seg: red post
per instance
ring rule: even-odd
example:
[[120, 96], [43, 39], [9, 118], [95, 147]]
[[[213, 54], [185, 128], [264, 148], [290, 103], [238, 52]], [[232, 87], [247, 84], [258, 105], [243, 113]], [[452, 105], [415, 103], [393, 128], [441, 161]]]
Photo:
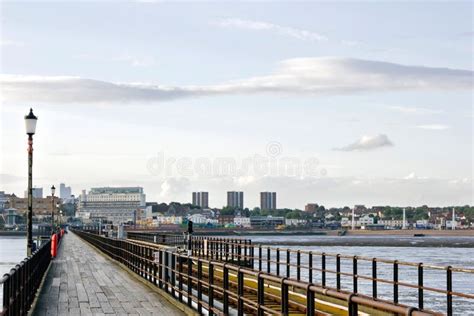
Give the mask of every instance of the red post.
[[57, 234], [53, 234], [51, 238], [51, 257], [54, 258], [56, 257], [57, 253], [57, 238], [58, 238]]

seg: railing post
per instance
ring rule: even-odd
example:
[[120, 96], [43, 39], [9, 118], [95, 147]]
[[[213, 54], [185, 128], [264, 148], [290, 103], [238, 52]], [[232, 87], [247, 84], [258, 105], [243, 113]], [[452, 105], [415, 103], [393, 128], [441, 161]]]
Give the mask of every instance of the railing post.
[[377, 298], [377, 263], [376, 258], [373, 258], [372, 261], [372, 296], [373, 298]]
[[258, 247], [258, 253], [259, 269], [257, 270], [262, 271], [262, 248], [260, 244]]
[[164, 283], [165, 291], [168, 292], [169, 274], [169, 255], [168, 251], [165, 251], [164, 254], [164, 268], [165, 266], [164, 273]]
[[300, 268], [301, 262], [301, 254], [299, 249], [297, 252], [297, 280], [300, 281], [301, 272]]
[[394, 297], [393, 300], [396, 305], [398, 302], [398, 266], [398, 262], [396, 259], [393, 264], [393, 293]]
[[308, 255], [308, 277], [310, 285], [312, 282], [313, 284], [313, 255], [311, 251], [310, 251]]
[[202, 262], [200, 258], [198, 258], [198, 262], [197, 281], [197, 287], [198, 305], [198, 313], [201, 314], [202, 314]]
[[244, 291], [244, 279], [243, 272], [241, 272], [241, 267], [239, 267], [237, 273], [237, 279], [238, 287], [237, 291], [238, 309], [238, 316], [243, 316], [244, 314], [244, 303], [243, 299]]
[[314, 293], [311, 289], [312, 284], [311, 282], [307, 285], [306, 290], [306, 315], [309, 316], [314, 316], [315, 314], [315, 297]]
[[255, 249], [253, 244], [250, 244], [250, 267], [253, 269], [255, 269], [255, 262], [254, 253]]
[[263, 272], [259, 272], [257, 277], [258, 281], [257, 296], [258, 308], [257, 312], [258, 316], [262, 316], [264, 315], [264, 311], [262, 307], [263, 305], [264, 307], [264, 280], [261, 275], [262, 273]]
[[447, 316], [452, 316], [453, 312], [452, 307], [452, 293], [451, 295], [452, 289], [452, 268], [453, 267], [449, 266], [447, 268]]
[[326, 255], [323, 251], [321, 258], [322, 272], [322, 286], [325, 287], [326, 287]]
[[286, 278], [282, 278], [281, 281], [281, 314], [284, 315], [288, 315], [289, 311], [288, 300], [289, 299], [288, 294], [288, 286], [285, 281], [288, 279]]
[[208, 267], [208, 284], [209, 282], [208, 289], [209, 309], [209, 316], [213, 316], [214, 314], [213, 310], [214, 304], [214, 266], [212, 262], [209, 262]]
[[183, 257], [178, 256], [178, 278], [179, 297], [179, 301], [182, 302], [183, 300], [183, 262]]
[[276, 272], [277, 276], [280, 276], [280, 249], [278, 248], [276, 248]]
[[170, 263], [171, 271], [171, 292], [173, 299], [175, 296], [176, 276], [175, 270], [176, 266], [176, 255], [175, 253], [171, 253], [171, 265]]
[[286, 277], [289, 278], [290, 278], [290, 261], [291, 263], [290, 251], [288, 248], [286, 251]]
[[163, 249], [162, 251], [161, 249], [157, 251], [159, 251], [158, 260], [158, 286], [161, 290], [163, 287]]
[[229, 270], [226, 265], [227, 265], [225, 262], [223, 269], [223, 290], [224, 288], [223, 297], [223, 304], [224, 314], [227, 315], [229, 314], [229, 293], [228, 295], [229, 287]]
[[192, 307], [192, 260], [191, 256], [188, 256], [187, 259], [187, 266], [188, 264], [187, 271], [187, 303], [188, 307]]
[[349, 295], [348, 300], [348, 315], [351, 316], [357, 316], [358, 314], [358, 307], [356, 303], [354, 302], [353, 301], [353, 297], [357, 295], [353, 293]]
[[358, 267], [357, 256], [353, 256], [353, 292], [356, 293], [358, 292], [358, 275], [357, 277], [358, 271]]
[[228, 262], [229, 258], [229, 245], [227, 241], [225, 243], [225, 261]]
[[337, 254], [336, 257], [336, 287], [338, 291], [341, 289], [341, 274], [340, 276], [341, 269], [340, 254]]
[[270, 273], [271, 271], [271, 267], [270, 265], [271, 261], [270, 263], [271, 257], [271, 252], [270, 254], [271, 250], [269, 246], [267, 249], [267, 273]]
[[424, 302], [423, 291], [423, 265], [424, 264], [420, 263], [418, 265], [418, 305], [419, 309], [423, 309]]

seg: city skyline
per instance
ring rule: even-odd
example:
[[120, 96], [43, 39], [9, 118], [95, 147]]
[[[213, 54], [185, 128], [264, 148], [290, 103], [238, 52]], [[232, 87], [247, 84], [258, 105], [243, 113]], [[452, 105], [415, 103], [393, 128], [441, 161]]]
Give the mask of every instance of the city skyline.
[[[142, 186], [152, 201], [188, 201], [190, 193], [199, 190], [211, 192], [213, 206], [226, 206], [226, 191], [245, 191], [247, 205], [259, 205], [259, 191], [278, 192], [278, 207], [301, 208], [313, 201], [328, 207], [360, 204], [371, 205], [426, 205], [439, 206], [473, 204], [473, 168], [472, 55], [473, 51], [472, 6], [468, 3], [379, 3], [306, 3], [299, 5], [275, 4], [183, 4], [130, 2], [117, 4], [105, 3], [44, 4], [2, 3], [1, 82], [0, 190], [22, 194], [26, 188], [26, 140], [23, 117], [31, 106], [39, 119], [34, 142], [34, 186], [48, 188], [54, 183], [64, 182], [75, 189], [76, 196], [82, 189], [104, 186]], [[271, 163], [285, 164], [289, 159], [303, 167], [312, 162], [312, 170], [271, 169]], [[223, 160], [237, 166], [237, 171], [200, 170]], [[257, 162], [268, 159], [268, 171], [257, 170]], [[103, 23], [106, 15], [111, 23]]]

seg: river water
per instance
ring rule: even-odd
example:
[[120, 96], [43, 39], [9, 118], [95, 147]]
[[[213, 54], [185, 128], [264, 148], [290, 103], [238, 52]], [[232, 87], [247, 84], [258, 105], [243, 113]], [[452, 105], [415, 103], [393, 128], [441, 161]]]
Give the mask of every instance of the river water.
[[[412, 247], [389, 247], [369, 246], [311, 245], [312, 243], [316, 244], [323, 239], [323, 245], [332, 239], [334, 244], [338, 244], [341, 238], [355, 238], [347, 236], [343, 237], [319, 236], [244, 236], [251, 239], [253, 243], [268, 244], [272, 247], [287, 248], [295, 250], [320, 252], [374, 258], [380, 258], [417, 263], [422, 262], [426, 264], [474, 269], [474, 248], [469, 247], [463, 248], [462, 243], [470, 244], [474, 241], [474, 237], [446, 237], [446, 244], [451, 244], [451, 247], [423, 247], [423, 242], [429, 243], [430, 238], [402, 237], [404, 245], [408, 242]], [[474, 295], [474, 274], [453, 272], [453, 291]], [[425, 268], [424, 275], [424, 286], [446, 290], [446, 272], [441, 270], [432, 270]], [[432, 293], [425, 291], [424, 308], [446, 313], [446, 296], [442, 294]], [[453, 307], [455, 315], [474, 315], [474, 300], [453, 297]], [[399, 302], [412, 306], [418, 306], [418, 290], [399, 286]], [[399, 266], [399, 281], [416, 284], [418, 280], [418, 274], [417, 267], [407, 267]], [[393, 268], [391, 264], [378, 263], [377, 270], [377, 278], [393, 280]], [[393, 300], [393, 285], [378, 283], [378, 297]], [[372, 296], [372, 281], [359, 279], [358, 292]], [[372, 276], [371, 262], [358, 261], [358, 275]], [[353, 291], [353, 281], [351, 276], [341, 276], [341, 289]], [[352, 273], [353, 269], [352, 259], [341, 259], [341, 272]], [[328, 257], [326, 261], [326, 269], [336, 270], [336, 259]], [[327, 286], [336, 288], [336, 279], [334, 275], [327, 273]], [[313, 271], [313, 283], [321, 283], [321, 272]], [[320, 256], [313, 255], [313, 267], [321, 268]], [[301, 269], [301, 280], [308, 280], [308, 269]], [[301, 255], [301, 264], [307, 266], [309, 261], [307, 255]], [[280, 273], [286, 275], [286, 266], [280, 265]], [[281, 251], [280, 260], [286, 261], [286, 254]], [[379, 239], [384, 237], [377, 237], [363, 236], [365, 240], [372, 238]], [[296, 277], [296, 272], [292, 268], [290, 277]], [[291, 263], [296, 263], [295, 256], [292, 256]], [[272, 265], [272, 272], [275, 273], [276, 267]], [[444, 237], [432, 237], [438, 239], [443, 239]], [[305, 244], [296, 246], [295, 243]], [[401, 237], [388, 237], [392, 239]]]
[[[272, 243], [272, 247], [290, 248], [296, 250], [301, 250], [373, 257], [412, 262], [422, 262], [426, 264], [467, 268], [474, 269], [474, 248], [463, 248], [458, 245], [454, 247], [425, 247], [421, 246], [413, 247], [333, 246], [319, 246], [313, 245], [297, 246], [293, 243], [300, 241], [307, 244], [322, 237], [320, 236], [245, 236], [255, 243]], [[26, 257], [26, 239], [22, 237], [10, 237], [0, 236], [0, 275], [7, 273], [16, 264]], [[453, 291], [474, 294], [474, 274], [453, 273]], [[444, 271], [433, 270], [426, 270], [424, 274], [424, 286], [446, 289], [446, 275]], [[432, 294], [425, 292], [425, 308], [431, 309], [446, 313], [446, 297], [441, 294]], [[474, 315], [474, 301], [460, 298], [453, 298], [454, 315]], [[416, 306], [417, 302], [417, 290], [400, 287], [400, 303]], [[398, 280], [417, 284], [417, 267], [411, 268], [400, 267]], [[378, 278], [389, 279], [393, 278], [391, 265], [378, 263]], [[392, 285], [379, 283], [378, 292], [380, 298], [392, 299], [393, 292]], [[358, 265], [358, 274], [371, 276], [371, 262], [364, 263], [360, 261]], [[360, 280], [358, 287], [359, 292], [370, 295], [372, 291], [371, 282]], [[342, 289], [352, 291], [352, 277], [341, 276], [341, 283]], [[343, 272], [352, 272], [352, 261], [342, 259], [341, 268]], [[335, 277], [327, 273], [327, 286], [335, 287]], [[335, 270], [335, 259], [327, 258], [327, 269]], [[321, 274], [315, 270], [313, 283], [321, 283]], [[314, 255], [313, 262], [314, 267], [320, 267], [320, 258]], [[304, 268], [301, 272], [302, 281], [308, 278], [308, 271]], [[303, 255], [300, 260], [302, 265], [308, 265], [308, 257]], [[281, 273], [285, 273], [285, 266], [280, 266]], [[290, 276], [295, 277], [296, 273], [293, 269]], [[283, 252], [280, 259], [286, 258]], [[326, 236], [324, 238], [341, 238]], [[272, 266], [272, 273], [276, 268]]]

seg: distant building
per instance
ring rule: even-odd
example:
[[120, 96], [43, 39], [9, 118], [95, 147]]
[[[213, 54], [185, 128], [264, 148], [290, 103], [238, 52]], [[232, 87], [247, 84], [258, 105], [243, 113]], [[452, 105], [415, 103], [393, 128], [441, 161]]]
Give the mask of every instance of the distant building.
[[261, 192], [260, 195], [260, 203], [261, 207], [259, 207], [263, 210], [272, 210], [277, 208], [276, 205], [276, 192]]
[[[357, 214], [355, 218], [354, 225], [355, 227], [364, 229], [369, 225], [373, 225], [374, 223], [374, 217], [370, 216], [368, 214], [358, 217]], [[352, 220], [347, 217], [343, 217], [341, 220], [341, 226], [346, 228], [352, 226]]]
[[[33, 198], [43, 198], [43, 188], [32, 188], [32, 194]], [[24, 198], [28, 198], [28, 192], [26, 189], [24, 192]]]
[[[44, 198], [33, 198], [33, 216], [44, 215], [50, 215], [53, 207], [53, 203], [56, 204], [59, 202], [59, 198], [55, 197], [53, 202], [51, 195]], [[28, 198], [20, 198], [12, 194], [9, 199], [8, 203], [9, 207], [14, 208], [18, 211], [19, 214], [23, 214], [27, 212], [28, 208]]]
[[402, 228], [403, 224], [403, 220], [385, 219], [379, 219], [377, 223], [377, 224], [381, 224], [388, 228]]
[[224, 226], [230, 224], [234, 224], [234, 215], [220, 215], [218, 218], [218, 222], [219, 224]]
[[10, 209], [6, 209], [5, 224], [6, 227], [12, 227], [24, 223], [24, 221], [23, 217], [18, 214], [17, 210], [13, 208], [8, 208]]
[[209, 218], [206, 216], [202, 214], [197, 214], [199, 213], [191, 215], [188, 216], [188, 220], [193, 222], [195, 224], [205, 225], [212, 224], [217, 224], [218, 222], [218, 220]]
[[251, 227], [250, 218], [251, 217], [247, 217], [237, 216], [235, 217], [234, 218], [234, 225], [238, 227], [249, 228]]
[[87, 195], [84, 189], [79, 199], [79, 208], [77, 214], [78, 217], [98, 220], [100, 219], [109, 221], [115, 224], [130, 222], [135, 222], [137, 215], [140, 211], [145, 209], [146, 203], [146, 197], [141, 187], [101, 187], [97, 188], [92, 188]]
[[227, 192], [227, 205], [228, 207], [232, 207], [240, 209], [243, 209], [244, 207], [244, 201], [243, 192], [232, 191], [228, 191], [230, 192]]
[[277, 226], [286, 224], [285, 223], [285, 218], [283, 217], [261, 216], [251, 216], [250, 219], [250, 223], [252, 228], [274, 228]]
[[9, 203], [9, 198], [12, 196], [8, 194], [7, 193], [6, 195], [4, 191], [0, 191], [0, 212], [1, 212], [7, 208]]
[[208, 199], [209, 195], [208, 192], [193, 192], [192, 195], [192, 204], [198, 206], [202, 208], [208, 208]]
[[308, 220], [304, 219], [285, 219], [285, 225], [288, 226], [304, 226], [308, 225]]
[[60, 183], [59, 191], [60, 193], [60, 198], [63, 199], [69, 198], [72, 194], [71, 187], [66, 187], [64, 183]]

